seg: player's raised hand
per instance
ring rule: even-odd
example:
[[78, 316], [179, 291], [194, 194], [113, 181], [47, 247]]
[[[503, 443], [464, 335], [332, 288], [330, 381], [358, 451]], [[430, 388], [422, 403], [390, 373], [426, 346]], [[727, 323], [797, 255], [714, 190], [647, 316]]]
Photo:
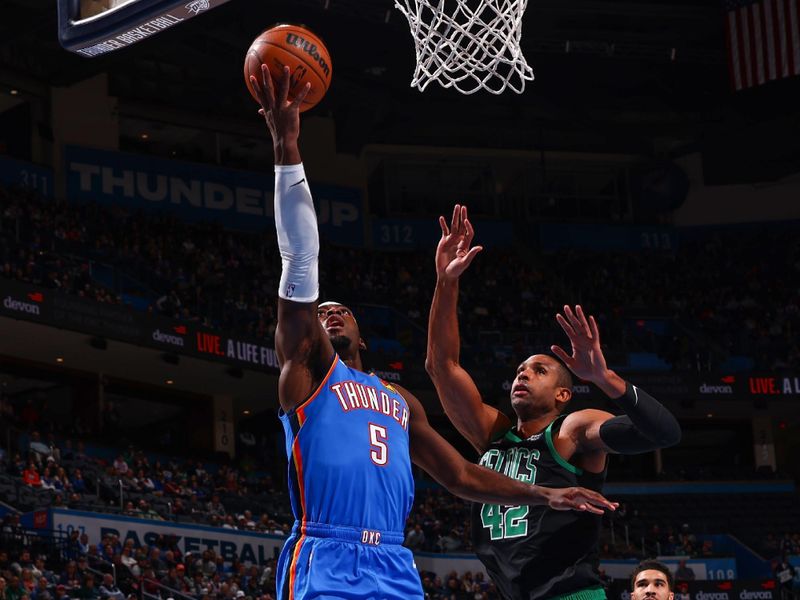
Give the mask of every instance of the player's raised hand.
[[261, 64], [261, 78], [250, 75], [250, 82], [262, 107], [257, 112], [264, 117], [273, 139], [276, 144], [288, 141], [296, 141], [299, 136], [300, 124], [299, 109], [310, 89], [310, 83], [306, 84], [304, 88], [299, 91], [293, 100], [288, 99], [291, 77], [289, 67], [284, 67], [282, 76], [276, 88], [267, 65]]
[[435, 260], [437, 277], [441, 279], [455, 280], [459, 278], [479, 252], [483, 250], [482, 246], [471, 247], [474, 234], [474, 230], [468, 218], [467, 206], [455, 205], [450, 225], [448, 226], [444, 217], [439, 216], [439, 223], [442, 231], [442, 235], [436, 250]]
[[618, 506], [618, 503], [611, 502], [597, 492], [587, 489], [579, 487], [571, 487], [569, 488], [542, 488], [548, 490], [548, 506], [552, 509], [562, 511], [573, 510], [583, 512], [589, 512], [595, 514], [604, 514], [605, 510], [615, 511]]
[[574, 311], [570, 306], [564, 305], [564, 314], [557, 314], [556, 319], [569, 338], [572, 351], [571, 355], [558, 345], [551, 346], [551, 350], [556, 354], [577, 377], [583, 380], [596, 382], [603, 379], [608, 373], [607, 363], [602, 352], [599, 331], [595, 318], [591, 315], [587, 318], [581, 306], [577, 305]]

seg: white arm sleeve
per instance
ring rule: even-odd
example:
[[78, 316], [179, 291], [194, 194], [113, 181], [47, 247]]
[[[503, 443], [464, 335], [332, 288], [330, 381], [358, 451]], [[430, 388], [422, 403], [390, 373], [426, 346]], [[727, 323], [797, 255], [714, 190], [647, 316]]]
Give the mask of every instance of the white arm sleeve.
[[310, 190], [302, 164], [296, 165], [275, 165], [275, 176], [274, 210], [278, 242], [282, 263], [282, 272], [278, 293], [281, 298], [298, 302], [312, 302], [317, 300], [319, 292], [318, 273], [319, 236], [317, 220]]

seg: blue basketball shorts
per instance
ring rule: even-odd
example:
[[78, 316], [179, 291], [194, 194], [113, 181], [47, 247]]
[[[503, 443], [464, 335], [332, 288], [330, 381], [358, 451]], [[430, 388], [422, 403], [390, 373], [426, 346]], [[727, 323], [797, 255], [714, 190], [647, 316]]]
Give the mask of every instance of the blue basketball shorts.
[[423, 600], [423, 594], [420, 580], [411, 551], [402, 546], [403, 533], [383, 532], [313, 523], [295, 524], [281, 552], [276, 581], [279, 600], [341, 599], [346, 600]]

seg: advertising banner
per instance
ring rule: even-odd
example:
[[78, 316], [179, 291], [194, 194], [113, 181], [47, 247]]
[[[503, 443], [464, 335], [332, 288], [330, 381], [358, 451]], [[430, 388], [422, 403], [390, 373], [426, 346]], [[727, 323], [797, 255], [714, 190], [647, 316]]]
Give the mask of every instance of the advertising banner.
[[[764, 580], [739, 580], [679, 582], [675, 584], [675, 600], [781, 600], [781, 594], [775, 581], [771, 579]], [[629, 582], [625, 580], [615, 580], [606, 593], [609, 600], [630, 600], [631, 596]]]
[[[271, 168], [263, 174], [133, 154], [67, 146], [65, 152], [68, 199], [76, 201], [88, 201], [143, 210], [168, 211], [184, 220], [218, 222], [227, 228], [256, 231], [274, 227], [274, 179]], [[333, 243], [354, 246], [363, 246], [363, 198], [359, 189], [310, 182], [322, 234]]]
[[665, 226], [639, 227], [624, 225], [578, 224], [565, 224], [547, 223], [539, 226], [539, 237], [542, 250], [550, 252], [568, 248], [588, 248], [598, 250], [645, 250], [649, 249], [670, 250], [677, 248], [678, 238], [674, 228]]
[[0, 183], [10, 186], [18, 187], [30, 190], [36, 192], [43, 197], [49, 198], [53, 198], [53, 174], [52, 170], [35, 164], [6, 157], [0, 157]]
[[[736, 563], [734, 558], [700, 558], [686, 560], [686, 565], [694, 574], [695, 580], [699, 581], [712, 580], [729, 580], [737, 577]], [[613, 579], [627, 580], [639, 561], [631, 559], [623, 560], [601, 560], [601, 566], [605, 571], [607, 576]], [[678, 567], [681, 557], [659, 557], [659, 561], [667, 566], [674, 573]]]
[[257, 340], [228, 335], [192, 324], [135, 311], [127, 306], [106, 304], [49, 289], [9, 280], [0, 280], [0, 315], [31, 321], [60, 328], [109, 338], [138, 345], [229, 364], [240, 367], [274, 373], [278, 373], [278, 360], [272, 345], [266, 345]]
[[277, 556], [286, 538], [281, 536], [179, 523], [99, 514], [73, 510], [51, 509], [49, 519], [49, 529], [69, 534], [75, 529], [88, 535], [90, 543], [98, 545], [106, 533], [118, 535], [123, 545], [128, 538], [133, 540], [136, 547], [143, 545], [152, 545], [160, 536], [171, 535], [176, 537], [179, 549], [185, 554], [213, 550], [228, 562], [236, 558], [246, 564], [265, 565], [267, 561]]
[[[441, 230], [437, 220], [430, 218], [428, 219], [372, 219], [372, 244], [376, 249], [411, 250], [421, 247], [436, 246], [441, 235]], [[475, 244], [485, 244], [492, 247], [507, 246], [513, 243], [514, 236], [512, 223], [505, 221], [475, 221], [474, 225], [476, 233]]]
[[[725, 399], [775, 398], [800, 398], [800, 373], [750, 373], [746, 374], [704, 373], [649, 373], [637, 372], [624, 374], [635, 384], [660, 399]], [[513, 373], [506, 370], [494, 372], [495, 387], [505, 393], [510, 391]], [[576, 398], [602, 397], [602, 393], [591, 385], [583, 382], [578, 382], [573, 391]]]

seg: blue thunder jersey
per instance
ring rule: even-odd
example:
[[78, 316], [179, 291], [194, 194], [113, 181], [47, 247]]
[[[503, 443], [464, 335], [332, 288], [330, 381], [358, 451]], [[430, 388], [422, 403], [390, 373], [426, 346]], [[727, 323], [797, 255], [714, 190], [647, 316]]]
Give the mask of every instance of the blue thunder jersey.
[[[283, 549], [279, 566], [278, 594], [282, 598], [300, 598], [305, 596], [350, 598], [359, 597], [415, 597], [420, 584], [411, 553], [401, 546], [406, 518], [412, 506], [414, 487], [409, 450], [409, 429], [410, 410], [403, 396], [389, 384], [372, 375], [348, 367], [337, 355], [324, 379], [313, 395], [293, 411], [279, 413], [286, 435], [291, 505], [296, 521], [291, 535]], [[352, 559], [361, 565], [342, 591], [344, 573], [338, 570]], [[384, 590], [385, 585], [390, 587], [401, 584], [396, 596]], [[360, 593], [343, 593], [348, 590], [356, 592], [355, 583], [366, 587]]]

